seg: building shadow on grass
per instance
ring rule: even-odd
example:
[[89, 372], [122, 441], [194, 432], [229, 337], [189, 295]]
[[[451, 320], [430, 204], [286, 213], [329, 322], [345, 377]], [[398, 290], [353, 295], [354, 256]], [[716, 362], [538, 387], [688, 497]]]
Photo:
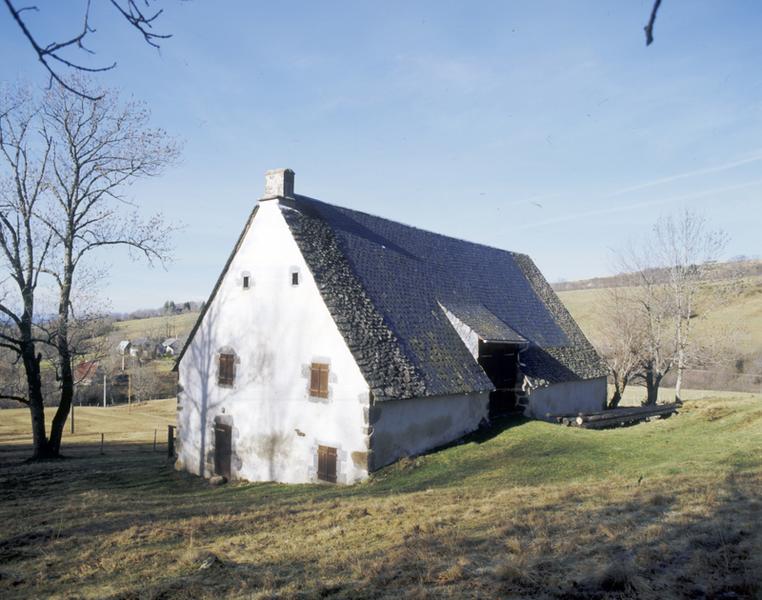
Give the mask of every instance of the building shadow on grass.
[[[388, 597], [487, 597], [583, 599], [688, 598], [757, 598], [762, 590], [759, 556], [762, 524], [757, 519], [760, 507], [754, 491], [760, 479], [730, 476], [713, 491], [697, 490], [694, 482], [681, 481], [674, 488], [632, 485], [627, 493], [601, 499], [595, 507], [589, 507], [590, 494], [606, 494], [605, 489], [575, 488], [553, 502], [527, 503], [523, 510], [490, 510], [490, 498], [470, 499], [457, 514], [438, 503], [408, 511], [408, 517], [387, 531], [391, 543], [356, 547], [351, 566], [341, 560], [325, 560], [335, 547], [330, 541], [316, 553], [313, 546], [306, 544], [301, 555], [288, 552], [298, 531], [277, 533], [267, 538], [268, 546], [284, 544], [283, 559], [273, 558], [277, 553], [260, 554], [255, 547], [232, 555], [203, 551], [187, 556], [181, 574], [130, 587], [113, 596], [112, 600], [138, 598], [203, 598], [254, 595], [258, 592], [278, 597]], [[375, 527], [394, 518], [375, 509], [361, 519], [338, 512], [335, 528]], [[493, 516], [464, 522], [463, 513], [470, 511]], [[220, 533], [235, 536], [234, 528]], [[395, 510], [397, 500], [387, 507]]]
[[[38, 597], [79, 592], [68, 561], [71, 556], [99, 556], [104, 543], [116, 553], [151, 553], [151, 576], [132, 578], [114, 598], [199, 598], [253, 595], [263, 590], [275, 596], [335, 597], [382, 596], [394, 587], [396, 595], [577, 598], [755, 598], [762, 592], [762, 501], [759, 497], [761, 476], [738, 467], [723, 479], [678, 478], [641, 483], [624, 481], [515, 488], [499, 485], [470, 489], [465, 481], [455, 481], [447, 467], [419, 479], [411, 472], [411, 488], [390, 496], [390, 490], [376, 485], [344, 487], [261, 484], [214, 488], [198, 478], [171, 470], [164, 457], [147, 453], [126, 453], [92, 460], [73, 460], [2, 468], [1, 514], [17, 516], [5, 522], [0, 548], [0, 571], [20, 573], [13, 593]], [[352, 562], [325, 559], [345, 544], [343, 530], [355, 534], [358, 528], [383, 536], [383, 542], [355, 547]], [[323, 517], [334, 535], [316, 543], [294, 544], [305, 531], [302, 522]], [[155, 560], [180, 560], [169, 576], [155, 569]], [[111, 576], [104, 572], [88, 575], [87, 586], [100, 577], [105, 590]], [[49, 564], [42, 585], [34, 575], [42, 560]], [[429, 486], [436, 494], [407, 497], [405, 491], [421, 491]], [[467, 437], [480, 444], [490, 439], [487, 431]], [[0, 578], [0, 595], [12, 584], [8, 578]], [[521, 422], [505, 421], [503, 431]], [[464, 467], [480, 469], [476, 459]], [[211, 547], [215, 557], [201, 555]]]

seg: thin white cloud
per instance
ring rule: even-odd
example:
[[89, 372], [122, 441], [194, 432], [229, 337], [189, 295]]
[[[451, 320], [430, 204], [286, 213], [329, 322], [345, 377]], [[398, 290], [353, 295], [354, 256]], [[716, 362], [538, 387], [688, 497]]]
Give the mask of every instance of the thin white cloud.
[[547, 225], [570, 221], [580, 218], [623, 212], [645, 207], [697, 199], [718, 194], [745, 189], [757, 186], [762, 185], [762, 179], [752, 181], [680, 196], [676, 196], [638, 202], [629, 204], [576, 212], [520, 226], [516, 229], [522, 230], [531, 229]]
[[720, 165], [677, 174], [657, 179], [647, 182], [621, 189], [610, 194], [608, 197], [614, 197], [649, 188], [679, 180], [702, 175], [729, 170], [747, 164], [760, 161], [762, 160], [762, 154], [758, 154], [753, 156]]

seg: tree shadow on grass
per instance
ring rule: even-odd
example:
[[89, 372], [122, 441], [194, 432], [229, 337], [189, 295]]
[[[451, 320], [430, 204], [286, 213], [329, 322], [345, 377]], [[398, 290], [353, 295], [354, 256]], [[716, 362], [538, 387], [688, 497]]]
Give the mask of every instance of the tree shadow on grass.
[[[151, 556], [129, 568], [146, 569], [144, 578], [131, 575], [117, 598], [208, 598], [252, 595], [263, 590], [272, 596], [339, 597], [412, 595], [466, 597], [640, 598], [752, 598], [762, 592], [762, 503], [758, 494], [762, 481], [756, 473], [735, 472], [715, 482], [690, 477], [628, 483], [623, 480], [513, 489], [502, 485], [469, 488], [465, 479], [455, 480], [447, 466], [416, 481], [414, 471], [411, 492], [433, 487], [434, 495], [410, 495], [364, 485], [346, 488], [268, 484], [236, 485], [214, 488], [198, 478], [173, 471], [158, 456], [132, 455], [91, 461], [79, 460], [20, 466], [0, 472], [5, 484], [12, 477], [28, 480], [24, 487], [7, 491], [0, 502], [4, 527], [0, 571], [15, 570], [29, 574], [46, 568], [47, 578], [23, 581], [11, 591], [12, 579], [0, 576], [0, 591], [40, 596], [76, 591], [74, 585], [108, 585], [112, 575], [100, 570], [87, 576], [72, 574], [68, 558], [78, 556], [83, 562], [115, 556]], [[353, 545], [351, 563], [323, 559], [341, 551], [344, 530], [359, 529], [381, 532], [383, 543]], [[213, 547], [219, 560], [204, 568], [204, 559], [190, 556], [177, 567], [172, 558], [188, 544], [186, 528], [196, 537], [196, 548]], [[326, 527], [337, 530], [315, 554], [316, 542], [298, 544], [308, 522], [325, 518]], [[459, 473], [465, 467], [479, 469], [479, 459], [458, 465]], [[250, 545], [231, 555], [232, 541]], [[174, 566], [165, 577], [155, 561]]]
[[[526, 506], [524, 510], [493, 511], [467, 526], [454, 514], [451, 522], [444, 521], [437, 506], [412, 511], [396, 541], [382, 548], [361, 545], [354, 549], [352, 565], [316, 557], [311, 546], [305, 546], [302, 555], [286, 552], [282, 559], [261, 556], [252, 548], [251, 558], [235, 560], [221, 551], [210, 559], [204, 552], [189, 559], [179, 575], [142, 583], [113, 596], [113, 600], [138, 598], [237, 597], [264, 593], [269, 597], [341, 598], [370, 597], [485, 597], [589, 599], [628, 598], [756, 598], [762, 590], [759, 556], [762, 528], [757, 518], [761, 506], [754, 493], [760, 478], [729, 477], [701, 503], [702, 494], [691, 481], [680, 481], [674, 486], [649, 487], [633, 485], [625, 492], [604, 497], [596, 506], [589, 506], [591, 495], [606, 493], [605, 488], [573, 490], [549, 502]], [[471, 499], [461, 509], [486, 511], [488, 499]], [[286, 537], [271, 541], [293, 547], [292, 542]], [[331, 556], [331, 546], [319, 550], [322, 556]]]

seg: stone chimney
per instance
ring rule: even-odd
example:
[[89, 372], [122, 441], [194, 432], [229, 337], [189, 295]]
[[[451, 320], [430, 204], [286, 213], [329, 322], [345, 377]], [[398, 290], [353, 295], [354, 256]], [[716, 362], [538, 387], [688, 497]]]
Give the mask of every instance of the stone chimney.
[[265, 186], [264, 193], [261, 199], [264, 200], [279, 198], [293, 197], [294, 191], [294, 178], [295, 174], [293, 170], [287, 169], [274, 169], [266, 171], [265, 176]]

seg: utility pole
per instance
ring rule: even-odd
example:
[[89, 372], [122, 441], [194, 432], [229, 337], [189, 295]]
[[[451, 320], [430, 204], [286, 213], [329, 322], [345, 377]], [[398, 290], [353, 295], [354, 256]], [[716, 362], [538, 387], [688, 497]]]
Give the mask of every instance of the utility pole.
[[104, 409], [106, 407], [107, 397], [107, 376], [104, 372], [103, 379], [103, 405]]

